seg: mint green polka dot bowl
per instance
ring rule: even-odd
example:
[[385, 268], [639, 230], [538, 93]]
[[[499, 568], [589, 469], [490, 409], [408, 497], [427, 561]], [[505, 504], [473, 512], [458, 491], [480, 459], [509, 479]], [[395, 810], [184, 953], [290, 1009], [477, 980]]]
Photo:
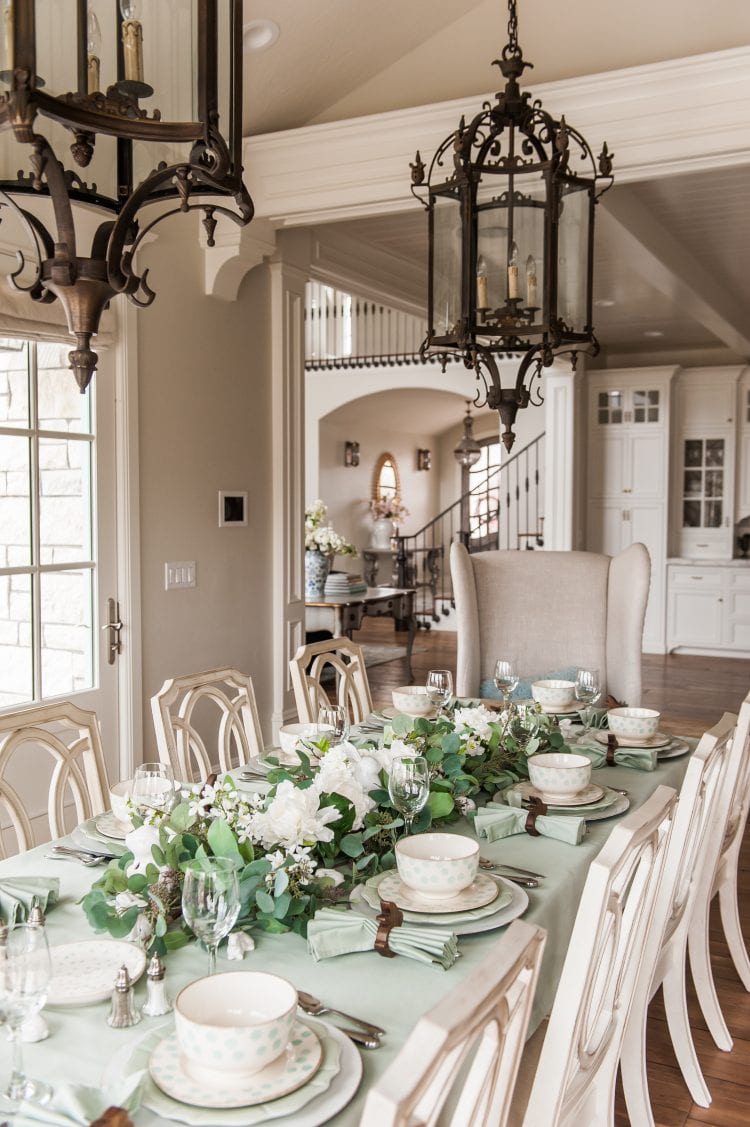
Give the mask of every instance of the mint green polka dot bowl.
[[452, 833], [423, 833], [400, 839], [396, 845], [396, 856], [398, 872], [403, 883], [424, 897], [442, 900], [457, 894], [473, 883], [477, 875], [479, 858], [479, 845], [475, 839]]
[[288, 1045], [297, 1006], [297, 992], [291, 984], [279, 976], [261, 972], [229, 972], [196, 980], [183, 989], [175, 998], [175, 1028], [180, 1051], [188, 1067], [192, 1064], [202, 1071], [208, 1069], [220, 1076], [249, 1077], [268, 1066], [282, 1054]]
[[650, 737], [657, 733], [660, 719], [659, 711], [644, 708], [628, 707], [618, 707], [607, 712], [609, 730], [618, 738], [635, 738], [642, 739]]
[[574, 753], [555, 752], [529, 756], [527, 763], [531, 784], [546, 797], [566, 799], [580, 792], [589, 784], [592, 767], [590, 760], [586, 756]]

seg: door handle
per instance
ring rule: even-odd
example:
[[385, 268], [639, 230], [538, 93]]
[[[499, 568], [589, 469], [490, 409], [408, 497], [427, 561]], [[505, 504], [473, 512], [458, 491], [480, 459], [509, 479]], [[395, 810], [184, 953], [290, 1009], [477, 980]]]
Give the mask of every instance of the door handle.
[[114, 598], [108, 598], [107, 603], [107, 622], [100, 627], [102, 631], [109, 631], [107, 659], [109, 665], [114, 665], [117, 656], [122, 653], [122, 643], [120, 635], [124, 625], [120, 618], [119, 605]]

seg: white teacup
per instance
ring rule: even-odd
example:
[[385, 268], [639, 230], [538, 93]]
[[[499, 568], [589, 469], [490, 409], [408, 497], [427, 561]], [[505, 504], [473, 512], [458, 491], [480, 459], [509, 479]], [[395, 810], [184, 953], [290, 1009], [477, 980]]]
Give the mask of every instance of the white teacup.
[[109, 792], [110, 807], [117, 821], [129, 825], [131, 820], [127, 802], [132, 790], [132, 779], [128, 779], [117, 783], [110, 787]]
[[289, 1041], [297, 1007], [297, 992], [288, 981], [275, 975], [262, 972], [227, 972], [196, 980], [179, 992], [174, 1003], [176, 1033], [180, 1051], [188, 1069], [198, 1080], [211, 1073], [236, 1078], [249, 1077], [268, 1066], [283, 1053]]
[[621, 707], [612, 709], [607, 712], [609, 730], [617, 737], [645, 739], [657, 733], [661, 714], [655, 710], [640, 708]]
[[428, 899], [442, 900], [456, 895], [473, 882], [477, 876], [479, 857], [479, 846], [476, 840], [462, 835], [447, 833], [423, 833], [400, 839], [396, 845], [397, 868], [402, 881], [408, 887]]
[[575, 753], [555, 752], [529, 756], [527, 763], [531, 782], [546, 798], [569, 798], [583, 790], [590, 782], [592, 766], [590, 760], [585, 756]]
[[532, 682], [531, 687], [532, 697], [547, 711], [559, 710], [563, 711], [572, 710], [575, 706], [575, 682], [562, 679], [548, 679]]
[[427, 694], [426, 686], [403, 686], [392, 691], [393, 704], [398, 712], [413, 717], [432, 717], [435, 713], [435, 706]]

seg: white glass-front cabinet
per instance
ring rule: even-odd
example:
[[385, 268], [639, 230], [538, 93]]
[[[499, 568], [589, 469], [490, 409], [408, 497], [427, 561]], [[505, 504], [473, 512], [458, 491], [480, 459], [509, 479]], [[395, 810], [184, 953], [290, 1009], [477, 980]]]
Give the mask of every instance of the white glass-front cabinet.
[[665, 645], [665, 575], [667, 552], [667, 513], [669, 478], [669, 439], [670, 385], [677, 368], [670, 367], [635, 370], [614, 370], [591, 373], [588, 378], [588, 471], [587, 548], [614, 556], [635, 541], [645, 543], [651, 557], [652, 578], [644, 632], [644, 649], [648, 652], [663, 652]]

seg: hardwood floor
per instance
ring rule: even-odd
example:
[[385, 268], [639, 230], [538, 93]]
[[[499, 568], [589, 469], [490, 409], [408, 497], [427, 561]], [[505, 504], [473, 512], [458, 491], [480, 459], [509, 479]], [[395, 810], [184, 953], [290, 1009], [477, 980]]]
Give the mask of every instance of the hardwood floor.
[[[699, 1057], [714, 1102], [706, 1110], [692, 1102], [673, 1054], [660, 995], [652, 1003], [648, 1029], [649, 1084], [657, 1127], [748, 1127], [750, 1123], [750, 1000], [735, 971], [721, 931], [717, 909], [710, 920], [712, 961], [722, 1008], [735, 1044], [731, 1054], [718, 1050], [710, 1037], [690, 986], [690, 1017]], [[684, 734], [698, 735], [718, 721], [724, 711], [736, 712], [750, 685], [750, 661], [727, 658], [645, 655], [644, 660], [644, 705], [661, 710], [667, 726]], [[423, 683], [429, 668], [455, 668], [456, 641], [453, 633], [420, 631], [415, 641], [412, 664], [415, 683]], [[375, 706], [391, 705], [391, 690], [408, 682], [405, 658], [367, 669]], [[750, 949], [750, 835], [746, 835], [741, 861], [740, 884], [740, 906], [745, 939]], [[363, 629], [355, 637], [357, 641], [394, 642], [392, 623], [367, 619]], [[630, 1122], [618, 1091], [616, 1127], [626, 1127]], [[580, 1127], [600, 1127], [592, 1123]]]

